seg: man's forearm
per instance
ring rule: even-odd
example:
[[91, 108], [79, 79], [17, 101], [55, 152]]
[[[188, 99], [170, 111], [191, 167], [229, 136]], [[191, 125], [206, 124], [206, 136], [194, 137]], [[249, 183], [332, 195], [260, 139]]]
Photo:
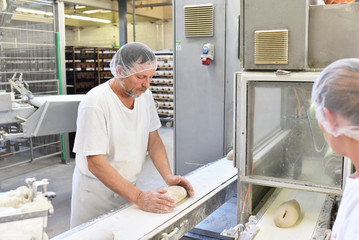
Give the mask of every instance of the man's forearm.
[[172, 171], [168, 160], [165, 147], [162, 141], [157, 132], [157, 131], [150, 133], [148, 149], [148, 152], [151, 158], [151, 159], [159, 173], [160, 173], [162, 177], [166, 182], [166, 178], [168, 175], [172, 175]]

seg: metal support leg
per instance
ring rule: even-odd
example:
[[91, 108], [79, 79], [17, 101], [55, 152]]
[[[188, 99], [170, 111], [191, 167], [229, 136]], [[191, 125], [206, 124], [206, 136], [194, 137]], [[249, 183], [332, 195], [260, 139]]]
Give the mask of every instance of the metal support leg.
[[32, 137], [29, 138], [30, 148], [30, 163], [34, 160], [33, 145]]
[[118, 5], [119, 23], [119, 43], [120, 47], [127, 43], [127, 1], [119, 0], [118, 1]]

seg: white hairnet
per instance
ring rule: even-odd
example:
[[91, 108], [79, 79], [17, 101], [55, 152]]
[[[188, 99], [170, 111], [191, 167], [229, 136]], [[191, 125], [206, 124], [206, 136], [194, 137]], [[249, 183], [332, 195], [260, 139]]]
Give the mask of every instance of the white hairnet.
[[114, 77], [119, 78], [125, 78], [137, 73], [152, 69], [157, 69], [157, 63], [155, 55], [149, 47], [144, 44], [137, 42], [132, 42], [124, 45], [119, 49], [113, 57], [110, 64], [111, 73], [112, 73]]
[[[345, 135], [359, 141], [359, 59], [355, 58], [349, 58], [347, 59], [342, 59], [334, 62], [325, 68], [321, 73], [313, 86], [312, 95], [312, 102], [314, 103], [316, 111], [316, 117], [319, 123], [322, 124], [327, 132], [335, 136]], [[341, 121], [335, 129], [331, 129], [328, 121], [325, 117], [323, 110], [324, 106], [332, 113], [340, 117]]]

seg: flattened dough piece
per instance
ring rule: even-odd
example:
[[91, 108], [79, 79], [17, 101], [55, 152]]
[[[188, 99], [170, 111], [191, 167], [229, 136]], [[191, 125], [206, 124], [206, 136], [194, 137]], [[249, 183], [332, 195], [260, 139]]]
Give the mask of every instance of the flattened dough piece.
[[175, 203], [176, 204], [182, 200], [187, 196], [187, 192], [184, 187], [178, 186], [170, 186], [164, 189], [168, 191], [164, 194], [167, 196], [173, 199], [174, 199]]
[[292, 199], [294, 200], [287, 201], [282, 203], [275, 212], [273, 220], [276, 226], [282, 228], [287, 228], [292, 226], [296, 223], [299, 218], [301, 214], [301, 211], [299, 203], [296, 200]]

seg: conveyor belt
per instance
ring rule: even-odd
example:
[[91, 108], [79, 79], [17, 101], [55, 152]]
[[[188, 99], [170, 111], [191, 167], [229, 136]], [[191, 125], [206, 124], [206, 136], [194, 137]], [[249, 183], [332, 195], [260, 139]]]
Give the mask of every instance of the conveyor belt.
[[[301, 239], [306, 240], [311, 239], [315, 232], [318, 223], [323, 220], [321, 216], [325, 207], [327, 196], [326, 194], [312, 192], [287, 189], [277, 189], [281, 192], [274, 193], [274, 198], [269, 200], [269, 207], [265, 211], [263, 215], [258, 222], [257, 225], [260, 229], [254, 239], [257, 240], [273, 239], [282, 240], [297, 240]], [[280, 228], [275, 226], [273, 219], [274, 214], [280, 204], [291, 199], [296, 199], [300, 205], [302, 214], [300, 218], [294, 226], [289, 228]], [[275, 235], [275, 238], [270, 237]]]
[[177, 206], [174, 212], [166, 214], [158, 214], [146, 212], [139, 209], [136, 205], [130, 204], [112, 213], [107, 214], [99, 218], [79, 226], [54, 238], [55, 240], [64, 239], [94, 239], [91, 237], [101, 235], [101, 231], [105, 235], [113, 232], [114, 239], [160, 239], [164, 236], [173, 235], [172, 239], [177, 239], [187, 232], [230, 198], [236, 194], [237, 169], [233, 167], [233, 162], [226, 159], [222, 159], [195, 171], [186, 177], [194, 187], [195, 193], [194, 197], [185, 199], [182, 203]]

